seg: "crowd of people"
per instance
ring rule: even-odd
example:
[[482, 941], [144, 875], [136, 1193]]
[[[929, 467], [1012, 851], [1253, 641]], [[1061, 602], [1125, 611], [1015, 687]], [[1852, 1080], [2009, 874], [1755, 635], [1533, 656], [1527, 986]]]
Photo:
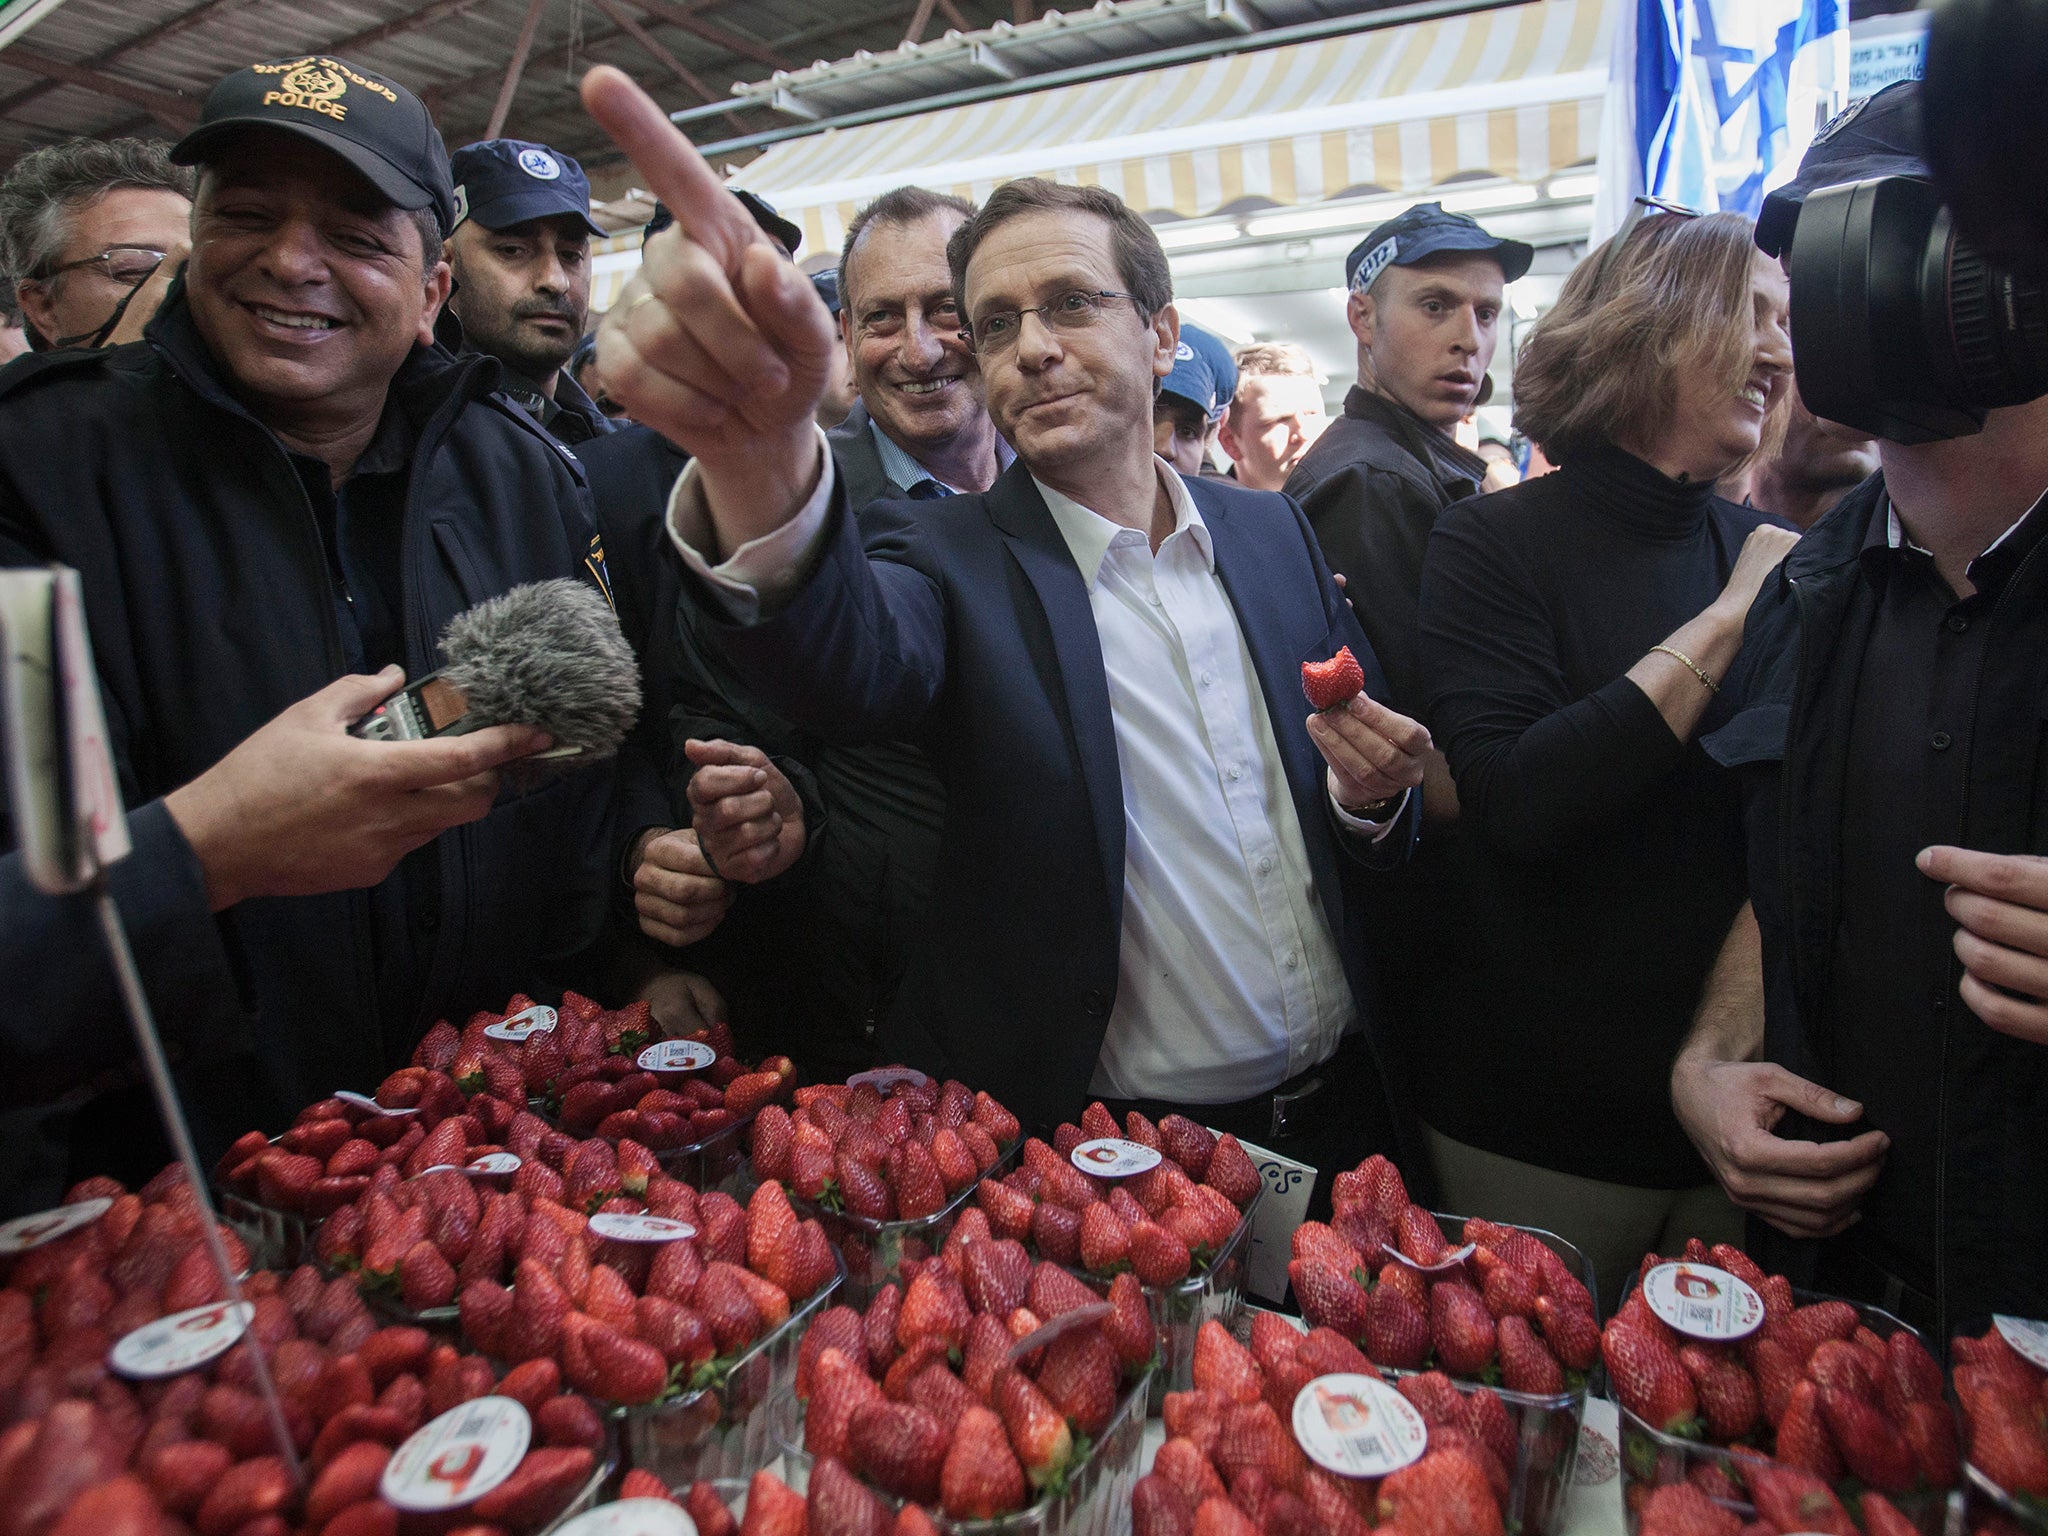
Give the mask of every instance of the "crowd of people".
[[[1104, 189], [1013, 180], [981, 203], [906, 185], [860, 210], [830, 271], [799, 270], [799, 228], [718, 178], [629, 79], [593, 70], [584, 101], [661, 199], [637, 273], [592, 333], [589, 182], [569, 155], [507, 138], [447, 151], [415, 94], [343, 60], [315, 57], [236, 70], [178, 144], [71, 141], [25, 155], [0, 184], [0, 254], [31, 353], [0, 370], [0, 562], [78, 569], [135, 853], [110, 874], [202, 1145], [342, 1087], [371, 1087], [433, 1020], [563, 988], [645, 999], [672, 1033], [721, 1017], [827, 1080], [891, 1061], [963, 1078], [1046, 1127], [1100, 1098], [1116, 1112], [1181, 1113], [1332, 1174], [1382, 1150], [1439, 1206], [1557, 1230], [1588, 1252], [1609, 1306], [1636, 1257], [1704, 1237], [1768, 1246], [1767, 1265], [1941, 1329], [1996, 1309], [2048, 1316], [2039, 1266], [2048, 1165], [2048, 865], [2043, 827], [2048, 400], [1994, 410], [1974, 438], [1878, 443], [1805, 411], [1794, 381], [1787, 272], [1747, 218], [1646, 206], [1577, 266], [1515, 361], [1513, 442], [1478, 436], [1506, 306], [1535, 253], [1429, 201], [1366, 233], [1344, 268], [1358, 373], [1333, 418], [1309, 354], [1282, 339], [1233, 351], [1179, 316], [1152, 226]], [[38, 896], [13, 853], [0, 860], [0, 1190], [22, 1210], [86, 1173], [143, 1176], [163, 1159], [87, 900]], [[530, 727], [372, 743], [346, 727], [435, 662], [447, 620], [511, 585], [566, 575], [602, 590], [639, 657], [644, 710], [619, 757], [532, 785], [501, 770], [548, 744]], [[1877, 172], [1924, 176], [1909, 85], [1821, 137], [1783, 199]], [[1365, 688], [1328, 711], [1304, 702], [1300, 668], [1349, 647]], [[271, 82], [285, 68], [323, 70], [346, 113], [313, 112]]]

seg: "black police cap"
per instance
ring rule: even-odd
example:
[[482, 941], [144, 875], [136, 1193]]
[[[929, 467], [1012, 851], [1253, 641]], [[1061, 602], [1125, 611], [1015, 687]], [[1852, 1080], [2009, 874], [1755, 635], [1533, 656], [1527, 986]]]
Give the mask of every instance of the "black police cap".
[[1807, 195], [1824, 188], [1890, 176], [1932, 179], [1925, 155], [1918, 80], [1898, 81], [1840, 113], [1816, 134], [1794, 179], [1767, 196], [1757, 219], [1755, 241], [1768, 256], [1778, 256], [1791, 242], [1800, 209]]
[[456, 224], [468, 219], [490, 230], [504, 229], [536, 219], [567, 215], [577, 218], [592, 236], [602, 237], [606, 232], [589, 217], [590, 193], [586, 176], [577, 160], [542, 144], [512, 139], [494, 139], [467, 144], [450, 157], [456, 197]]
[[1362, 292], [1388, 266], [1406, 266], [1445, 252], [1473, 252], [1493, 255], [1502, 268], [1506, 282], [1513, 282], [1525, 274], [1533, 261], [1533, 248], [1526, 243], [1494, 236], [1469, 216], [1445, 211], [1439, 202], [1420, 203], [1376, 227], [1346, 256], [1345, 269], [1347, 287]]
[[[779, 215], [772, 205], [758, 195], [743, 189], [731, 188], [732, 193], [747, 210], [758, 227], [779, 243], [793, 256], [802, 242], [802, 231], [797, 225]], [[651, 238], [674, 223], [673, 214], [665, 205], [657, 202], [654, 213], [645, 226], [643, 240]]]
[[446, 148], [423, 102], [403, 85], [330, 56], [307, 55], [255, 64], [226, 76], [209, 91], [198, 125], [172, 148], [171, 160], [184, 165], [204, 164], [217, 157], [225, 144], [248, 128], [270, 128], [300, 137], [334, 153], [361, 174], [396, 207], [409, 210], [432, 209], [444, 237], [456, 222], [453, 185]]

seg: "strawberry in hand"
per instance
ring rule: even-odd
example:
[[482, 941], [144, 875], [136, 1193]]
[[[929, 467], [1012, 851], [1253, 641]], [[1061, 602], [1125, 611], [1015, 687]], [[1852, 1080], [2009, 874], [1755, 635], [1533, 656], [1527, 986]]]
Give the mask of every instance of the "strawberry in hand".
[[1347, 644], [1326, 661], [1302, 663], [1302, 678], [1304, 693], [1313, 707], [1319, 711], [1337, 708], [1364, 690], [1365, 681], [1362, 668]]

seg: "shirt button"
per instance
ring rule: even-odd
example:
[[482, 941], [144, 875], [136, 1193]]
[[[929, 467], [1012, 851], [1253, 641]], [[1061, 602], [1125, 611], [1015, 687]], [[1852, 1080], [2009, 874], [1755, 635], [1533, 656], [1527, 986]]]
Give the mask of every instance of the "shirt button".
[[1201, 679], [1203, 686], [1211, 686], [1214, 680], [1211, 672], [1205, 670], [1202, 674]]
[[1228, 770], [1228, 778], [1233, 782], [1239, 781], [1242, 776], [1241, 770], [1234, 767]]
[[1285, 966], [1290, 970], [1297, 969], [1299, 965], [1299, 953], [1290, 949], [1284, 957]]
[[1969, 617], [1959, 614], [1950, 614], [1945, 621], [1945, 627], [1954, 634], [1963, 634], [1969, 627]]
[[1930, 743], [1933, 748], [1938, 751], [1944, 751], [1952, 745], [1952, 737], [1945, 731], [1936, 730], [1931, 736]]
[[1257, 871], [1262, 876], [1270, 873], [1272, 868], [1272, 860], [1269, 858], [1263, 858], [1258, 862]]

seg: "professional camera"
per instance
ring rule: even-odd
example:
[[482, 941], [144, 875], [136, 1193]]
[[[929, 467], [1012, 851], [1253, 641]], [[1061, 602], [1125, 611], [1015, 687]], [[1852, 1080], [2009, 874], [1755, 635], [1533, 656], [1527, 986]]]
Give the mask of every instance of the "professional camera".
[[1963, 232], [1996, 263], [2029, 278], [2048, 274], [2048, 127], [2040, 108], [2048, 87], [2048, 0], [1947, 0], [1933, 11], [1926, 46], [1926, 73], [1921, 92], [1927, 158], [1937, 184]]
[[1903, 444], [1966, 436], [1981, 429], [1987, 410], [2028, 402], [2048, 392], [2048, 298], [2039, 282], [1992, 263], [1955, 221], [1922, 158], [1918, 84], [1907, 81], [1872, 96], [1821, 131], [1792, 184], [1767, 198], [1758, 222], [1757, 244], [1784, 261], [1791, 284], [1791, 327], [1797, 379], [1804, 403], [1814, 414]]

